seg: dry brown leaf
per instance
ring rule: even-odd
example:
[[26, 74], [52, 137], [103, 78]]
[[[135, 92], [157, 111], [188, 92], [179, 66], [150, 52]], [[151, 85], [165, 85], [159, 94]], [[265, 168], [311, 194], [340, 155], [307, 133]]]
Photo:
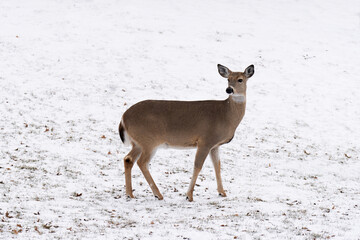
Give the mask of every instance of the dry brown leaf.
[[5, 213], [5, 216], [8, 218], [13, 218], [12, 215], [11, 217], [8, 211]]
[[43, 224], [43, 228], [48, 229], [50, 229], [52, 226], [50, 222], [49, 223]]
[[34, 227], [34, 228], [36, 232], [37, 232], [41, 235], [42, 234], [39, 230], [37, 226]]

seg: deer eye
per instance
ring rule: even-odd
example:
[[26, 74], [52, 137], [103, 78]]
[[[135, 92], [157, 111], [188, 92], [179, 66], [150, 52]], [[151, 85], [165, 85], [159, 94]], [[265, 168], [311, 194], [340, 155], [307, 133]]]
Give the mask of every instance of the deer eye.
[[238, 79], [238, 83], [239, 81], [240, 83], [244, 80], [242, 79]]

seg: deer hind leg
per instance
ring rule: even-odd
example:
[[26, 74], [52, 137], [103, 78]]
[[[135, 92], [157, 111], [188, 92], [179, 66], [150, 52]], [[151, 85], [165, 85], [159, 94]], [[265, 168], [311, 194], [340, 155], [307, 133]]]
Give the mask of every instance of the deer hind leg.
[[154, 196], [160, 200], [164, 199], [163, 198], [150, 173], [148, 167], [151, 157], [152, 151], [143, 151], [137, 163], [145, 178], [151, 188], [152, 192], [153, 192]]
[[141, 150], [138, 146], [134, 145], [131, 151], [124, 157], [125, 178], [126, 188], [126, 193], [127, 197], [134, 198], [132, 191], [132, 190], [131, 171], [134, 164], [140, 155], [141, 154]]
[[191, 202], [193, 201], [193, 193], [196, 181], [199, 174], [201, 170], [205, 160], [209, 152], [209, 149], [205, 147], [198, 146], [198, 147], [195, 159], [193, 174], [188, 190], [186, 195], [187, 200]]
[[226, 194], [223, 188], [221, 176], [221, 170], [220, 166], [221, 166], [220, 162], [219, 153], [219, 148], [217, 147], [211, 150], [210, 154], [215, 171], [217, 184], [217, 189], [220, 196], [226, 197]]

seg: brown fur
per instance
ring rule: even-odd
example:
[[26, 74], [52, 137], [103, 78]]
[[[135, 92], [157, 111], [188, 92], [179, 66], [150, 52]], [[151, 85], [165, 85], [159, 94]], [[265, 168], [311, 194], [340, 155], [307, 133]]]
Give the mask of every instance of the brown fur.
[[[125, 131], [129, 137], [133, 148], [124, 159], [126, 187], [126, 193], [129, 197], [133, 197], [131, 183], [131, 169], [136, 160], [155, 196], [160, 199], [163, 199], [155, 183], [152, 178], [148, 169], [148, 164], [153, 153], [161, 145], [180, 147], [197, 147], [197, 151], [195, 160], [193, 177], [187, 193], [187, 197], [191, 202], [193, 199], [193, 191], [197, 177], [209, 152], [211, 156], [215, 169], [219, 195], [226, 196], [225, 192], [222, 186], [220, 171], [220, 161], [218, 151], [219, 146], [230, 141], [233, 137], [236, 129], [245, 114], [245, 110], [246, 102], [235, 102], [232, 95], [229, 98], [223, 101], [169, 101], [149, 100], [140, 102], [132, 106], [124, 113], [119, 128], [120, 135], [123, 136]], [[226, 68], [229, 74], [222, 74], [219, 65], [219, 72], [222, 76], [227, 77], [229, 82], [228, 85], [233, 88], [235, 94], [243, 94], [246, 98], [246, 81], [252, 75], [240, 72], [232, 72]], [[237, 82], [239, 78], [243, 79], [242, 83]]]

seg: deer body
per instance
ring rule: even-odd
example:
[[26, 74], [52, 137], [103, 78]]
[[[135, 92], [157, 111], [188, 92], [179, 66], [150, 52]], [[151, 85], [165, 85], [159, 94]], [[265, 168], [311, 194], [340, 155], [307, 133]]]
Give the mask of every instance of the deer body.
[[[193, 176], [187, 194], [187, 200], [193, 201], [193, 192], [196, 180], [199, 173], [208, 154], [210, 153], [215, 170], [217, 182], [218, 191], [220, 195], [226, 196], [221, 180], [220, 167], [220, 161], [218, 151], [219, 146], [230, 141], [233, 137], [236, 129], [245, 114], [246, 98], [246, 82], [247, 78], [251, 77], [254, 71], [252, 65], [247, 68], [251, 68], [248, 73], [233, 73], [225, 67], [218, 65], [219, 73], [224, 77], [229, 78], [229, 86], [227, 92], [231, 90], [233, 94], [227, 99], [223, 101], [170, 101], [150, 100], [139, 102], [128, 109], [123, 115], [119, 128], [120, 136], [123, 142], [127, 141], [132, 145], [132, 149], [124, 159], [126, 190], [127, 196], [133, 198], [131, 180], [131, 170], [135, 162], [136, 162], [144, 175], [154, 194], [159, 200], [163, 198], [150, 174], [148, 168], [148, 164], [156, 150], [159, 146], [182, 147], [197, 147]], [[237, 82], [239, 78], [244, 81], [244, 85], [240, 87], [234, 80], [232, 83], [232, 76]]]
[[[209, 144], [218, 144], [231, 139], [236, 128], [244, 114], [245, 110], [245, 103], [235, 104], [230, 98], [224, 101], [162, 101], [150, 100], [139, 102], [126, 111], [123, 116], [123, 123], [126, 128], [127, 134], [130, 135], [133, 141], [140, 144], [145, 142], [155, 147], [163, 144], [176, 147], [196, 147], [198, 142], [206, 142]], [[141, 118], [137, 117], [137, 112], [141, 112]], [[236, 114], [237, 118], [232, 115]]]

